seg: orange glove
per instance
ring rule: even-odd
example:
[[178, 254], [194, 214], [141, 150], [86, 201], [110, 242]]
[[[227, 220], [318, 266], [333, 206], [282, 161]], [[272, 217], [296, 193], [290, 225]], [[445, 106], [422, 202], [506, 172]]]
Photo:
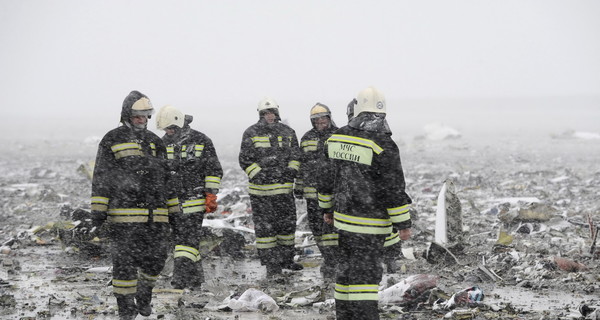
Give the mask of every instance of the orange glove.
[[205, 198], [205, 203], [206, 213], [211, 213], [216, 211], [217, 207], [217, 196], [214, 194], [210, 193], [206, 193]]

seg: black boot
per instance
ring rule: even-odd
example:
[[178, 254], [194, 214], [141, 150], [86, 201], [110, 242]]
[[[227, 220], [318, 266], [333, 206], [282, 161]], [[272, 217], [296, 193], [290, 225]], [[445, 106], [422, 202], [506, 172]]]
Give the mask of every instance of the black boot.
[[193, 272], [190, 274], [191, 276], [189, 287], [195, 290], [199, 290], [205, 281], [203, 265], [201, 261], [197, 261], [199, 262], [194, 263]]
[[188, 273], [190, 272], [190, 267], [188, 266], [192, 263], [191, 259], [180, 257], [174, 259], [174, 267], [172, 279], [171, 284], [174, 289], [186, 289], [189, 285]]
[[138, 313], [135, 301], [133, 295], [116, 295], [118, 309], [119, 319], [122, 320], [134, 320]]
[[137, 312], [143, 316], [147, 317], [151, 315], [152, 311], [151, 305], [152, 295], [152, 287], [142, 282], [139, 283], [136, 295]]

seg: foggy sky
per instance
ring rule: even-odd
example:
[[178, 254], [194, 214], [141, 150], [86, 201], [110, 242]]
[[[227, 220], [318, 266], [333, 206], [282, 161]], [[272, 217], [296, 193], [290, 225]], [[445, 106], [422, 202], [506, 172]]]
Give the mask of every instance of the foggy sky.
[[[574, 102], [600, 109], [600, 1], [545, 1], [491, 1], [140, 1], [35, 0], [25, 1], [0, 0], [0, 104], [8, 120], [0, 128], [4, 139], [23, 137], [72, 137], [101, 136], [117, 125], [122, 99], [133, 89], [146, 93], [157, 109], [168, 103], [195, 117], [193, 126], [217, 140], [229, 135], [237, 143], [244, 129], [257, 120], [256, 104], [262, 98], [269, 95], [280, 103], [282, 117], [287, 119], [300, 137], [309, 128], [308, 111], [317, 101], [329, 105], [338, 124], [345, 124], [345, 105], [363, 88], [372, 85], [384, 92], [388, 101], [388, 113], [393, 130], [401, 131], [404, 123], [418, 127], [431, 116], [417, 116], [424, 106], [435, 105], [448, 112], [430, 120], [448, 120], [449, 110], [460, 101], [514, 101], [542, 98], [565, 110]], [[589, 119], [582, 119], [586, 129], [595, 130]], [[503, 102], [494, 102], [487, 109], [502, 108]], [[577, 118], [566, 118], [567, 123], [576, 122]], [[453, 115], [457, 120], [469, 115]], [[149, 127], [155, 131], [155, 121]]]

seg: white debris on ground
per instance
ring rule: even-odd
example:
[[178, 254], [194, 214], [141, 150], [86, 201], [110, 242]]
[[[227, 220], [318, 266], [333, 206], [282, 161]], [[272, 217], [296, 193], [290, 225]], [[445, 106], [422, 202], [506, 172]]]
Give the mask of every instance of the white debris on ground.
[[[414, 202], [412, 239], [403, 243], [404, 258], [398, 260], [398, 273], [386, 274], [381, 285], [381, 319], [596, 319], [600, 317], [599, 240], [594, 246], [594, 233], [600, 224], [600, 174], [598, 141], [593, 139], [550, 139], [532, 145], [470, 144], [464, 137], [459, 140], [421, 141], [415, 149], [409, 144], [402, 149], [402, 157], [409, 192]], [[3, 143], [10, 152], [0, 155], [0, 195], [2, 203], [0, 215], [0, 319], [116, 319], [116, 304], [112, 295], [110, 261], [101, 231], [95, 238], [87, 238], [78, 233], [78, 217], [89, 208], [90, 180], [86, 173], [95, 154], [94, 139], [85, 143], [71, 142]], [[306, 267], [300, 272], [288, 272], [276, 282], [264, 281], [265, 272], [256, 255], [251, 210], [245, 187], [246, 180], [233, 155], [222, 156], [225, 174], [217, 213], [207, 216], [205, 226], [207, 236], [202, 248], [206, 282], [199, 291], [177, 290], [170, 287], [170, 264], [165, 268], [154, 291], [153, 312], [149, 319], [334, 319], [333, 285], [320, 279], [319, 268], [321, 258], [306, 226], [304, 202], [298, 200], [297, 260]], [[451, 178], [461, 203], [464, 243], [462, 247], [444, 248], [433, 244], [438, 196], [443, 182]]]

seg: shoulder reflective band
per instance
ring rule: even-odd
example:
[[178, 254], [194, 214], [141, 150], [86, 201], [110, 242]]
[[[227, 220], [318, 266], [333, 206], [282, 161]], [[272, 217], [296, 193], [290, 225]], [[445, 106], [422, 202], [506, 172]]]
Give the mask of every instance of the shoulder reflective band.
[[384, 244], [384, 247], [387, 247], [395, 244], [399, 242], [400, 242], [399, 233], [400, 232], [394, 232], [396, 233], [391, 233], [390, 235], [386, 237]]
[[195, 145], [194, 148], [194, 156], [198, 158], [200, 157], [203, 151], [204, 147], [204, 145]]
[[249, 194], [261, 196], [266, 196], [284, 194], [290, 194], [293, 189], [293, 183], [288, 183], [277, 184], [263, 185], [259, 185], [251, 183], [249, 185]]
[[137, 284], [138, 280], [137, 279], [133, 280], [125, 280], [113, 279], [112, 282], [113, 289], [113, 293], [117, 294], [128, 295], [135, 294], [137, 291]]
[[245, 169], [246, 174], [247, 174], [250, 179], [252, 178], [262, 170], [262, 169], [257, 163], [253, 163]]
[[384, 151], [381, 147], [371, 140], [352, 136], [333, 134], [328, 140], [328, 142], [340, 142], [347, 143], [364, 146], [372, 149], [375, 153], [379, 154]]
[[328, 194], [324, 194], [318, 193], [318, 201], [320, 208], [327, 209], [329, 209], [333, 207], [334, 205], [334, 200], [333, 195]]
[[174, 146], [167, 146], [166, 149], [167, 155], [167, 159], [174, 159], [174, 156], [175, 150]]
[[388, 219], [381, 219], [361, 217], [344, 214], [334, 211], [334, 225], [336, 228], [350, 232], [368, 234], [384, 234], [389, 235], [392, 231], [392, 222]]
[[95, 197], [91, 197], [91, 210], [94, 211], [99, 211], [106, 212], [108, 208], [109, 200], [110, 199], [105, 197], [93, 196]]
[[218, 189], [220, 189], [221, 183], [221, 178], [216, 176], [206, 176], [205, 179], [205, 188]]
[[112, 146], [111, 149], [114, 154], [115, 158], [118, 159], [129, 156], [143, 156], [143, 151], [142, 153], [141, 146], [137, 143], [124, 143], [122, 144], [117, 144]]
[[252, 137], [251, 139], [254, 147], [257, 148], [267, 148], [271, 147], [271, 143], [270, 142], [269, 137], [263, 136], [261, 137]]
[[411, 204], [407, 204], [402, 206], [393, 208], [388, 208], [387, 211], [390, 217], [390, 220], [394, 223], [399, 223], [407, 221], [411, 218], [409, 209]]
[[304, 152], [315, 151], [317, 150], [318, 142], [318, 140], [306, 140], [301, 143], [301, 147]]
[[337, 284], [336, 282], [335, 289], [334, 298], [338, 300], [351, 301], [378, 301], [378, 284], [367, 284], [347, 285]]

